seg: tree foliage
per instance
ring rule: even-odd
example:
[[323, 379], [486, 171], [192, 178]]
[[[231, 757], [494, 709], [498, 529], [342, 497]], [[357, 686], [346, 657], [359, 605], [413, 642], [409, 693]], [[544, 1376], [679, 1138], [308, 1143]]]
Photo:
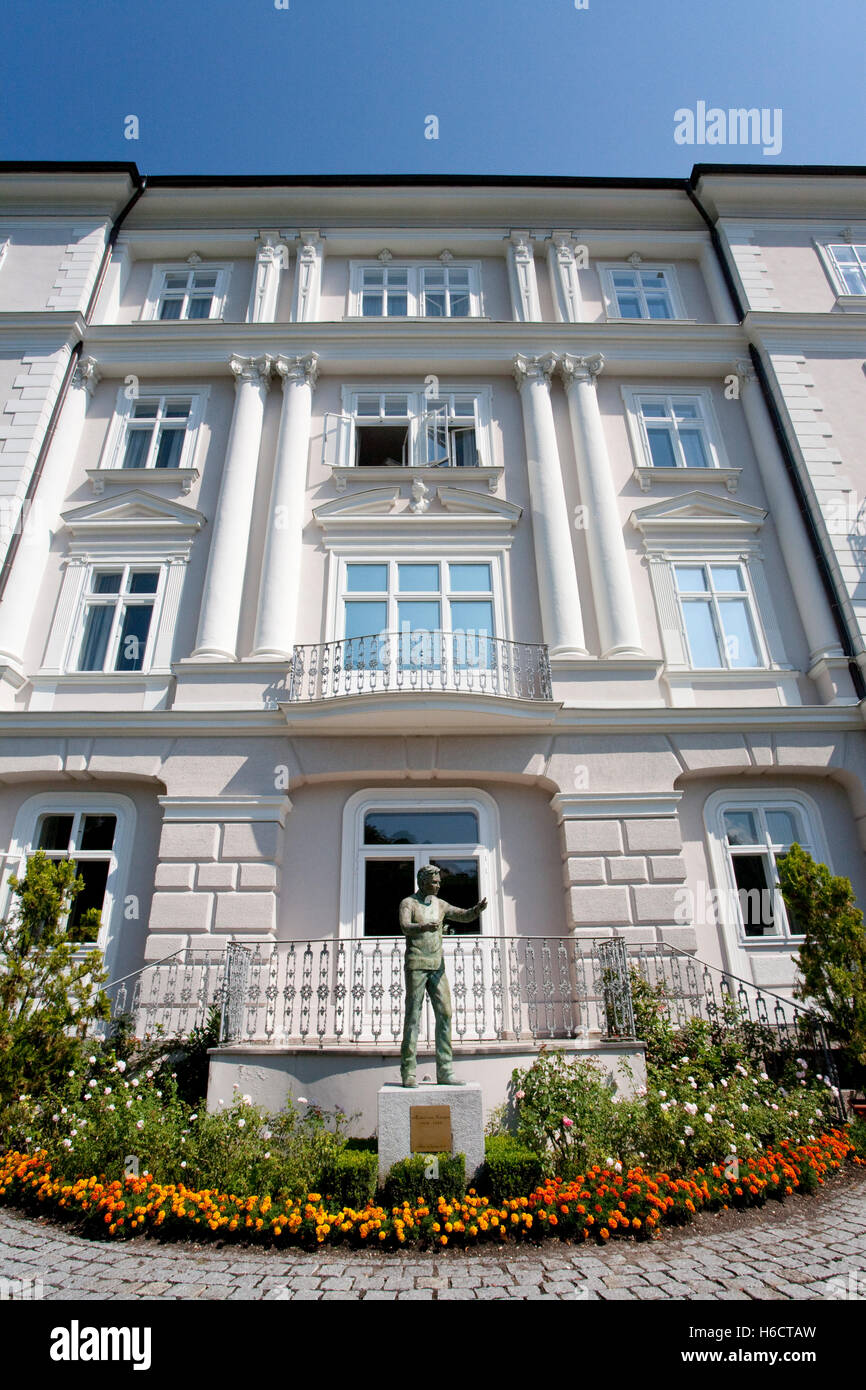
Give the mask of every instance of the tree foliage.
[[797, 963], [802, 978], [795, 991], [798, 998], [817, 1004], [825, 1015], [829, 1037], [844, 1047], [861, 1075], [866, 1074], [866, 933], [862, 911], [858, 909], [850, 880], [842, 876], [834, 876], [826, 865], [817, 862], [796, 843], [778, 862], [781, 889], [794, 929], [804, 934], [804, 941], [798, 952]]
[[[0, 1098], [7, 1100], [21, 1093], [38, 1096], [56, 1085], [60, 1077], [80, 1058], [83, 1040], [94, 1021], [109, 1018], [109, 1002], [101, 986], [105, 981], [101, 953], [91, 948], [83, 956], [81, 941], [70, 940], [63, 924], [75, 897], [85, 886], [72, 860], [53, 860], [40, 851], [29, 858], [24, 876], [9, 878], [14, 901], [8, 919], [0, 925]], [[99, 926], [99, 912], [94, 909], [83, 915], [81, 925], [84, 938], [93, 939]]]

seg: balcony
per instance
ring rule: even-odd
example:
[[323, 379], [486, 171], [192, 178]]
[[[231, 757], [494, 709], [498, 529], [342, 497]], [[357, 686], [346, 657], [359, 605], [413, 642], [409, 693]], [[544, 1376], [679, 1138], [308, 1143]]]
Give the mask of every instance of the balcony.
[[545, 645], [514, 642], [482, 634], [417, 631], [348, 638], [326, 643], [294, 647], [288, 686], [288, 704], [294, 704], [364, 695], [435, 693], [497, 696], [520, 701], [552, 701], [552, 689], [548, 649]]

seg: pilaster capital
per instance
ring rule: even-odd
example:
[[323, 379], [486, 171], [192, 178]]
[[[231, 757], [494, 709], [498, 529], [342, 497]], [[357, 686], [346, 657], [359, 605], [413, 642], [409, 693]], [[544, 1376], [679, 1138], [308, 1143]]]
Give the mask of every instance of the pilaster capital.
[[512, 248], [515, 259], [527, 262], [532, 261], [534, 257], [530, 241], [530, 234], [529, 229], [523, 230], [512, 230], [506, 239]]
[[560, 361], [560, 370], [566, 389], [577, 382], [588, 382], [593, 385], [597, 384], [597, 378], [605, 366], [603, 354], [597, 353], [589, 356], [578, 356], [570, 354], [564, 354]]
[[571, 265], [575, 260], [575, 252], [578, 241], [577, 233], [554, 230], [547, 239], [558, 261], [562, 264]]
[[270, 234], [260, 233], [257, 238], [256, 253], [256, 260], [261, 263], [270, 263], [277, 261], [284, 265], [288, 254], [288, 248], [284, 244], [278, 244]]
[[318, 371], [318, 354], [312, 352], [306, 355], [293, 357], [281, 355], [275, 359], [274, 368], [278, 376], [282, 378], [284, 390], [288, 384], [296, 382], [304, 382], [312, 388], [316, 383]]
[[84, 389], [90, 397], [101, 377], [97, 362], [93, 357], [87, 356], [79, 359], [73, 374], [72, 383], [75, 387]]
[[267, 390], [270, 384], [273, 360], [268, 354], [256, 357], [246, 357], [238, 355], [233, 355], [228, 365], [236, 380], [236, 386], [246, 383], [262, 386]]
[[300, 262], [314, 262], [321, 256], [323, 237], [322, 233], [316, 230], [302, 230], [299, 234], [299, 243], [297, 253]]
[[553, 372], [557, 364], [557, 359], [554, 353], [532, 356], [519, 353], [514, 356], [512, 363], [514, 377], [519, 390], [528, 382], [540, 382], [549, 388]]

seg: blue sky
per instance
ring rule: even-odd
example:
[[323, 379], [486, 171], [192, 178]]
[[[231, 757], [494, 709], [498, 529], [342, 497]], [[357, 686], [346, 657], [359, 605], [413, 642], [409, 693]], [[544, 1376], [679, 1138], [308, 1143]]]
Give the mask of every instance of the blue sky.
[[[580, 11], [573, 0], [288, 0], [288, 9], [265, 0], [5, 0], [0, 97], [0, 160], [133, 160], [147, 174], [455, 174], [684, 176], [695, 162], [866, 164], [866, 22], [862, 0], [592, 0]], [[759, 145], [678, 145], [673, 139], [675, 110], [706, 107], [765, 107], [782, 111], [781, 154], [766, 158]], [[139, 139], [124, 139], [125, 117], [138, 116]], [[428, 116], [438, 118], [438, 139], [424, 138]]]

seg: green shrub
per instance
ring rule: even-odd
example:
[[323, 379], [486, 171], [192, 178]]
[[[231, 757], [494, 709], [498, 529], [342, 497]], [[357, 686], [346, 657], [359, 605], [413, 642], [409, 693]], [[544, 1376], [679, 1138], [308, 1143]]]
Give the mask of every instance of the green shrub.
[[539, 1155], [508, 1135], [489, 1136], [485, 1142], [485, 1160], [477, 1182], [478, 1189], [498, 1201], [517, 1195], [528, 1195], [544, 1180], [544, 1165]]
[[857, 1118], [849, 1124], [848, 1130], [851, 1141], [855, 1149], [856, 1156], [865, 1161], [866, 1161], [866, 1119], [861, 1118]]
[[61, 924], [84, 885], [73, 860], [50, 860], [41, 850], [29, 857], [24, 877], [9, 877], [14, 902], [9, 918], [0, 925], [0, 1103], [25, 1095], [36, 1099], [57, 1086], [68, 1071], [79, 1068], [86, 1034], [95, 1021], [109, 1018], [109, 1001], [100, 987], [106, 979], [100, 951], [92, 950], [82, 959], [76, 953], [83, 941], [93, 941], [99, 925], [99, 913], [92, 909], [83, 915], [74, 941]]
[[317, 1189], [331, 1196], [338, 1205], [357, 1210], [361, 1209], [375, 1198], [378, 1173], [378, 1157], [375, 1149], [355, 1147], [350, 1147], [352, 1141], [348, 1141], [345, 1147], [335, 1155], [331, 1163], [324, 1171]]
[[862, 912], [858, 909], [850, 879], [832, 874], [826, 865], [814, 861], [796, 842], [778, 861], [780, 887], [790, 916], [804, 939], [796, 958], [802, 979], [795, 991], [797, 997], [819, 1007], [826, 1017], [829, 1038], [843, 1047], [861, 1082], [866, 1076], [866, 935]]
[[517, 1116], [516, 1137], [523, 1147], [540, 1156], [546, 1169], [566, 1178], [618, 1151], [622, 1127], [620, 1111], [611, 1079], [596, 1062], [567, 1055], [563, 1050], [548, 1051], [543, 1045], [538, 1056], [528, 1069], [515, 1069], [512, 1075], [511, 1089]]
[[386, 1206], [398, 1206], [406, 1202], [413, 1205], [419, 1202], [435, 1202], [440, 1197], [451, 1198], [465, 1195], [466, 1185], [465, 1154], [452, 1155], [443, 1152], [438, 1155], [439, 1165], [439, 1177], [428, 1179], [424, 1176], [428, 1160], [426, 1155], [415, 1155], [393, 1164], [386, 1177], [384, 1188], [384, 1201]]

